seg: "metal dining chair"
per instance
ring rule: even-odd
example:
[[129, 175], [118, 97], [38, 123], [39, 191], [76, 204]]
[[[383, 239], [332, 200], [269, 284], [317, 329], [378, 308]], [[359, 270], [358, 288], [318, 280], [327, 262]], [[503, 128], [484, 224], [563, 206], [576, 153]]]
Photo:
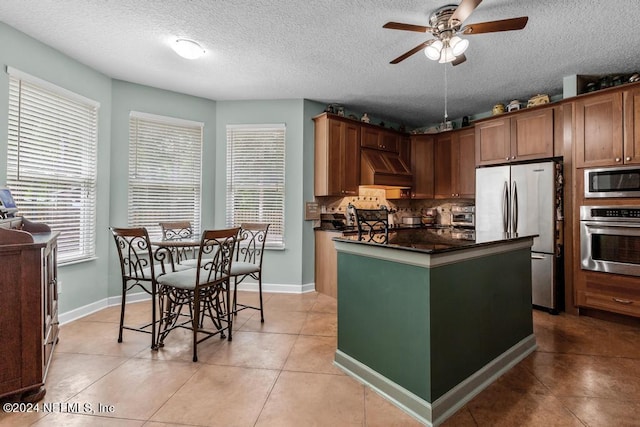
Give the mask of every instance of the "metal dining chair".
[[[166, 241], [185, 240], [189, 240], [194, 238], [193, 228], [190, 221], [176, 221], [172, 222], [159, 222], [162, 232], [162, 239]], [[180, 264], [186, 261], [188, 265], [195, 266], [195, 262], [193, 260], [195, 254], [193, 249], [185, 247], [172, 248], [172, 254], [176, 263]]]
[[[170, 332], [177, 328], [191, 329], [193, 336], [193, 361], [197, 362], [197, 344], [216, 335], [225, 338], [225, 330], [230, 342], [232, 338], [232, 313], [230, 305], [230, 274], [239, 227], [221, 230], [207, 230], [203, 232], [197, 258], [196, 268], [165, 274], [158, 278], [161, 311], [163, 317], [159, 339], [159, 347], [164, 346], [164, 341]], [[208, 320], [212, 322], [213, 328], [207, 326]]]
[[360, 241], [374, 242], [383, 244], [388, 242], [389, 228], [389, 223], [388, 218], [389, 212], [386, 206], [382, 205], [379, 209], [360, 209], [349, 203], [348, 211], [352, 213], [357, 227], [358, 239]]
[[[156, 265], [149, 238], [146, 228], [122, 228], [110, 227], [118, 251], [122, 280], [122, 295], [119, 326], [118, 343], [123, 342], [123, 329], [151, 334], [152, 349], [156, 349], [156, 332], [157, 314], [156, 309], [157, 277], [165, 272], [165, 266], [163, 260]], [[135, 289], [143, 291], [151, 296], [152, 302], [152, 322], [139, 326], [125, 326], [125, 314], [127, 294]]]
[[[246, 309], [260, 310], [261, 322], [264, 322], [264, 317], [262, 287], [262, 266], [265, 244], [270, 224], [262, 223], [244, 223], [240, 225], [239, 244], [236, 254], [236, 260], [231, 269], [231, 275], [234, 281], [233, 302], [233, 311], [236, 316], [238, 311]], [[243, 281], [250, 277], [257, 281], [259, 293], [259, 307], [238, 303], [237, 298], [237, 293], [238, 287]]]

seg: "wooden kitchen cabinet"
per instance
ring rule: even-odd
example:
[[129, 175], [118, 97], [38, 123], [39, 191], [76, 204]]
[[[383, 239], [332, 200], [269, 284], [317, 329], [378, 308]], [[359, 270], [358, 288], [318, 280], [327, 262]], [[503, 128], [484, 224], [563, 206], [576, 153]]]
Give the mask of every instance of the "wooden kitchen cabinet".
[[417, 199], [430, 199], [434, 198], [434, 135], [413, 135], [410, 137], [411, 149], [411, 169], [413, 180], [411, 197]]
[[575, 152], [575, 163], [577, 168], [619, 165], [623, 164], [623, 97], [621, 91], [606, 93], [577, 100], [575, 104], [576, 141]]
[[451, 198], [475, 198], [475, 133], [474, 128], [438, 134], [435, 138], [434, 149], [434, 197], [438, 199]]
[[507, 116], [482, 122], [475, 124], [475, 157], [476, 165], [488, 165], [505, 163], [510, 161], [511, 151], [510, 131], [511, 133], [510, 120]]
[[640, 164], [640, 88], [629, 90], [623, 92], [624, 116], [624, 158], [623, 163], [628, 164]]
[[370, 148], [393, 152], [398, 153], [400, 143], [401, 135], [393, 131], [375, 127], [372, 125], [363, 124], [361, 127], [361, 146], [364, 148]]
[[582, 270], [580, 270], [576, 281], [576, 302], [579, 307], [592, 308], [625, 315], [640, 317], [640, 291], [637, 284], [637, 277]]
[[360, 182], [360, 124], [351, 120], [324, 113], [314, 118], [315, 126], [315, 154], [314, 177], [314, 196], [342, 196], [357, 195]]
[[553, 157], [554, 153], [554, 107], [546, 107], [544, 108], [537, 108], [531, 111], [521, 111], [498, 118], [478, 123], [475, 127], [476, 149], [475, 156], [477, 165], [483, 165], [501, 164], [519, 161], [535, 160]]
[[56, 259], [57, 249], [57, 233], [47, 232], [32, 233], [9, 229], [15, 225], [7, 225], [11, 220], [0, 220], [0, 340], [2, 344], [2, 369], [0, 369], [0, 398], [11, 396], [10, 400], [29, 402], [39, 401], [45, 394], [44, 384], [52, 354], [58, 338], [58, 304]]
[[315, 290], [320, 293], [337, 298], [337, 252], [332, 239], [336, 237], [342, 237], [343, 233], [338, 231], [315, 230]]

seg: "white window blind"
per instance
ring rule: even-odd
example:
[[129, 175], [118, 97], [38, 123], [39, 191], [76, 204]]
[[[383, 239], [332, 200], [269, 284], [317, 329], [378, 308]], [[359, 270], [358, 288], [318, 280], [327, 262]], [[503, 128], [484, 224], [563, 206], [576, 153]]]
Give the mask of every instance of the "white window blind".
[[274, 124], [272, 125], [227, 125], [227, 186], [226, 223], [228, 227], [235, 227], [244, 222], [270, 223], [266, 245], [272, 248], [284, 248], [285, 146], [285, 124]]
[[130, 134], [128, 192], [128, 225], [134, 227], [147, 227], [151, 240], [162, 238], [159, 222], [180, 221], [190, 221], [196, 237], [200, 232], [201, 190], [201, 168], [203, 123], [137, 112], [130, 112]]
[[60, 234], [58, 241], [58, 260], [61, 264], [89, 259], [95, 257], [96, 213], [97, 127], [98, 103], [17, 70], [8, 67], [9, 83], [8, 149], [7, 160], [7, 187], [10, 188], [22, 215], [30, 220], [45, 223]]

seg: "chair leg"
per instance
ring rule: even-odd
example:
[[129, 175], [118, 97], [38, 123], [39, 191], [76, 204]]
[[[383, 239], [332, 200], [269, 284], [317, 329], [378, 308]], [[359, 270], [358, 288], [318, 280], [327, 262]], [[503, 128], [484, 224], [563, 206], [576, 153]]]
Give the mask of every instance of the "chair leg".
[[260, 307], [261, 323], [264, 323], [263, 304], [262, 285], [262, 280], [261, 275], [260, 273], [258, 282], [259, 286], [259, 297]]
[[151, 284], [152, 290], [152, 322], [151, 329], [152, 327], [151, 334], [151, 350], [158, 350], [158, 344], [156, 340], [157, 316], [157, 310], [156, 306], [157, 302], [157, 286], [156, 282]]
[[123, 334], [124, 318], [125, 314], [126, 298], [126, 282], [123, 281], [122, 293], [121, 306], [120, 320], [119, 327], [118, 343], [122, 343], [123, 339]]
[[[230, 291], [230, 279], [228, 279], [226, 283], [226, 309], [228, 332], [228, 341], [232, 341], [232, 331], [233, 313], [231, 312]], [[234, 305], [235, 303], [235, 298], [234, 300]], [[235, 295], [235, 290], [234, 293]]]
[[197, 336], [198, 326], [200, 318], [200, 305], [199, 294], [200, 290], [196, 288], [194, 292], [193, 301], [192, 323], [193, 337], [193, 362], [198, 362], [197, 353]]
[[237, 315], [237, 285], [238, 287], [237, 277], [234, 277], [234, 282], [233, 301], [233, 312], [236, 317]]

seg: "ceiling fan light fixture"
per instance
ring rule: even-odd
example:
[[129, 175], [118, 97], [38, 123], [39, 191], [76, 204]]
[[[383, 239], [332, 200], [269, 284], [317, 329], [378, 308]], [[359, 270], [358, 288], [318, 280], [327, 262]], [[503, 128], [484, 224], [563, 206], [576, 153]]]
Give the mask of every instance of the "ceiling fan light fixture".
[[439, 59], [439, 63], [448, 63], [454, 61], [456, 56], [454, 55], [453, 50], [448, 44], [445, 44], [445, 47], [442, 49], [441, 54]]
[[190, 39], [178, 38], [173, 42], [171, 46], [176, 53], [184, 58], [189, 59], [196, 59], [200, 57], [205, 54], [205, 50], [196, 42]]
[[441, 52], [443, 45], [442, 41], [438, 40], [436, 40], [428, 46], [426, 47], [424, 51], [426, 56], [431, 60], [432, 60], [436, 61], [440, 59], [441, 53]]
[[459, 56], [464, 53], [467, 49], [469, 45], [469, 41], [467, 39], [463, 39], [458, 36], [454, 36], [450, 41], [449, 43], [452, 49], [453, 54], [455, 57]]

